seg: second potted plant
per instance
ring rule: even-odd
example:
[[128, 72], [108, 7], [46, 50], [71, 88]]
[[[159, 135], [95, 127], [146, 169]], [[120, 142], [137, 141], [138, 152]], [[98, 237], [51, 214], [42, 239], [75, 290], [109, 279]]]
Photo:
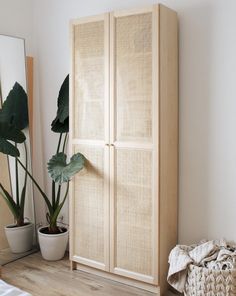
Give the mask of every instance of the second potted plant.
[[19, 149], [19, 145], [23, 145], [25, 153], [25, 163], [26, 169], [28, 163], [26, 137], [22, 131], [28, 126], [28, 99], [26, 93], [20, 84], [16, 82], [7, 97], [0, 111], [0, 152], [1, 152], [11, 157], [15, 158], [15, 177], [14, 182], [12, 179], [12, 184], [15, 188], [15, 193], [13, 198], [13, 193], [6, 190], [0, 181], [0, 194], [6, 202], [14, 217], [15, 223], [10, 225], [5, 225], [5, 231], [9, 246], [13, 253], [22, 253], [28, 251], [32, 248], [33, 240], [33, 234], [34, 228], [32, 223], [25, 220], [24, 212], [25, 208], [25, 202], [27, 190], [27, 173], [25, 172], [23, 185], [20, 184], [18, 161], [20, 154]]
[[52, 131], [59, 133], [59, 138], [56, 153], [48, 162], [48, 172], [52, 180], [52, 186], [51, 199], [46, 195], [32, 175], [27, 170], [23, 163], [18, 158], [18, 161], [25, 170], [36, 186], [44, 199], [47, 206], [47, 215], [46, 215], [48, 226], [40, 227], [38, 230], [39, 242], [42, 255], [44, 259], [52, 261], [59, 260], [64, 256], [68, 240], [69, 231], [67, 228], [59, 226], [57, 221], [59, 215], [68, 195], [70, 179], [84, 167], [85, 158], [81, 153], [77, 153], [72, 156], [69, 163], [67, 163], [67, 156], [65, 152], [66, 148], [67, 140], [69, 129], [69, 74], [64, 81], [59, 92], [58, 101], [58, 108], [56, 117], [52, 123]]

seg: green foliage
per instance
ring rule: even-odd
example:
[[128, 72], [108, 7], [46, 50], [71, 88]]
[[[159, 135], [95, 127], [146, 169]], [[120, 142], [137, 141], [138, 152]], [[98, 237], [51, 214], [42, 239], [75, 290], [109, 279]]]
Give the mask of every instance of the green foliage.
[[25, 91], [21, 85], [17, 82], [16, 82], [13, 87], [11, 91], [9, 93], [5, 101], [4, 101], [0, 115], [4, 120], [6, 122], [18, 129], [21, 130], [25, 129], [28, 125], [28, 100], [27, 95]]
[[[26, 93], [20, 84], [16, 82], [11, 90], [8, 95], [0, 111], [0, 152], [13, 157], [17, 159], [20, 155], [17, 145], [24, 143], [26, 160], [26, 168], [27, 166], [27, 151], [25, 143], [26, 138], [22, 130], [28, 126], [28, 101]], [[26, 192], [27, 174], [25, 174], [25, 178], [20, 197], [19, 190], [19, 184], [18, 165], [16, 160], [15, 165], [16, 174], [15, 172], [16, 184], [16, 200], [10, 195], [0, 182], [0, 194], [6, 202], [14, 217], [16, 221], [17, 226], [21, 226], [24, 225], [24, 216], [25, 198]]]
[[[0, 182], [0, 194], [3, 196], [19, 225], [24, 222], [24, 208], [27, 177], [29, 176], [41, 194], [48, 208], [48, 212], [46, 217], [49, 224], [49, 233], [56, 233], [60, 232], [57, 222], [58, 216], [64, 204], [68, 194], [69, 188], [69, 180], [84, 167], [85, 162], [85, 158], [80, 152], [72, 156], [69, 163], [66, 162], [67, 157], [65, 153], [65, 148], [67, 140], [67, 136], [69, 131], [69, 74], [65, 79], [59, 91], [57, 116], [52, 123], [52, 131], [60, 134], [56, 154], [48, 161], [48, 172], [52, 179], [52, 191], [51, 200], [43, 190], [28, 170], [27, 161], [25, 166], [18, 157], [19, 156], [19, 152], [16, 146], [12, 145], [8, 140], [14, 141], [16, 143], [21, 143], [25, 141], [25, 136], [20, 130], [28, 125], [28, 111], [22, 109], [26, 108], [24, 93], [18, 83], [15, 84], [3, 106], [3, 108], [0, 112], [0, 151], [9, 155], [16, 157], [16, 172], [18, 172], [17, 165], [18, 164], [25, 170], [25, 181], [20, 198], [18, 197], [16, 203]], [[61, 197], [62, 193], [62, 187], [63, 183], [66, 183], [66, 189], [63, 197]], [[63, 135], [64, 137], [64, 143], [62, 143]]]
[[[56, 154], [49, 160], [48, 165], [48, 170], [49, 174], [52, 179], [52, 187], [51, 198], [46, 195], [32, 175], [29, 172], [22, 162], [18, 158], [18, 162], [27, 173], [41, 194], [47, 206], [48, 210], [46, 217], [49, 224], [49, 233], [59, 233], [60, 230], [57, 224], [57, 220], [61, 210], [66, 200], [68, 194], [69, 188], [69, 183], [70, 179], [84, 167], [85, 162], [85, 158], [80, 152], [72, 156], [69, 163], [66, 162], [67, 157], [65, 153], [65, 148], [67, 140], [67, 136], [69, 131], [69, 74], [65, 79], [63, 83], [59, 92], [58, 101], [58, 106], [57, 115], [52, 124], [52, 131], [60, 134]], [[65, 194], [62, 197], [62, 189], [63, 184], [66, 184]], [[62, 142], [64, 136], [64, 140], [62, 144]]]
[[20, 214], [20, 209], [18, 205], [16, 203], [13, 198], [2, 185], [0, 182], [0, 193], [5, 200], [15, 219], [17, 220], [17, 219]]
[[27, 139], [22, 131], [11, 125], [7, 122], [2, 121], [1, 116], [0, 114], [0, 152], [15, 157], [19, 157], [20, 155], [19, 151], [16, 146], [9, 142], [10, 141], [12, 141], [16, 143], [22, 143]]
[[51, 129], [52, 131], [56, 133], [67, 133], [69, 130], [69, 118], [65, 119], [66, 120], [62, 123], [60, 122], [58, 118], [57, 118], [52, 122]]
[[49, 174], [53, 180], [57, 183], [62, 184], [62, 183], [70, 181], [71, 177], [75, 175], [78, 172], [84, 167], [85, 160], [84, 156], [80, 153], [78, 153], [72, 156], [69, 163], [67, 165], [66, 160], [67, 157], [65, 153], [61, 152], [55, 155], [49, 160], [48, 165], [48, 170]]
[[69, 75], [67, 75], [60, 89], [57, 102], [58, 106], [57, 114], [51, 125], [52, 132], [53, 131], [57, 133], [65, 133], [69, 132]]

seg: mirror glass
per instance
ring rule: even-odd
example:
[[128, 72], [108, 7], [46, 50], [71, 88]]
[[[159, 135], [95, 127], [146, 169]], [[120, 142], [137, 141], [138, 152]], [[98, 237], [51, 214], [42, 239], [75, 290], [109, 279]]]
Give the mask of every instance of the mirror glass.
[[[35, 215], [33, 197], [33, 190], [32, 183], [29, 177], [26, 178], [25, 171], [15, 157], [10, 155], [8, 149], [6, 153], [2, 153], [4, 149], [8, 147], [0, 146], [0, 194], [0, 223], [0, 265], [3, 265], [35, 251], [33, 247], [35, 243]], [[7, 118], [6, 121], [4, 116], [0, 117], [0, 142], [3, 138], [3, 144], [9, 145], [5, 141], [5, 137], [9, 143], [16, 147], [20, 154], [19, 159], [28, 169], [31, 173], [31, 142], [28, 117], [32, 118], [28, 108], [28, 115], [24, 116], [28, 119], [28, 123], [24, 123], [21, 127], [15, 125], [14, 119], [19, 115], [16, 110], [22, 113], [26, 110], [29, 102], [27, 94], [27, 74], [25, 50], [25, 44], [24, 39], [8, 36], [0, 35], [0, 112], [8, 108], [12, 113], [12, 119]], [[14, 129], [9, 133], [20, 132], [24, 134], [26, 138], [23, 143], [15, 143], [14, 139], [4, 136], [3, 128], [5, 121], [9, 122], [5, 131], [9, 129], [9, 125]], [[5, 199], [7, 192], [4, 196], [4, 188], [9, 194], [17, 205], [18, 203], [23, 210], [23, 221], [19, 222], [21, 220], [16, 218], [11, 209], [11, 201]], [[26, 108], [21, 109], [24, 103], [14, 108], [14, 104], [20, 96], [23, 103], [26, 102]], [[3, 106], [8, 100], [7, 106]]]

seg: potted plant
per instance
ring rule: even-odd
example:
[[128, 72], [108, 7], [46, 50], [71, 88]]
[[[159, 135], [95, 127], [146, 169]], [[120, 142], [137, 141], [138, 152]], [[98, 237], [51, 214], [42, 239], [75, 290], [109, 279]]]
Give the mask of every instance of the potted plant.
[[20, 144], [24, 146], [25, 156], [25, 163], [26, 169], [28, 164], [26, 137], [22, 131], [28, 127], [28, 99], [26, 93], [20, 84], [16, 82], [7, 97], [0, 111], [0, 152], [15, 158], [15, 185], [12, 180], [12, 183], [15, 187], [15, 195], [13, 198], [13, 194], [8, 192], [0, 181], [0, 195], [3, 197], [14, 217], [15, 223], [10, 225], [5, 225], [5, 232], [10, 248], [13, 253], [20, 253], [28, 251], [32, 248], [33, 238], [33, 224], [25, 220], [24, 212], [25, 206], [25, 201], [27, 189], [27, 174], [25, 171], [23, 186], [20, 185], [18, 162], [17, 160], [20, 156], [19, 147]]
[[[48, 163], [48, 172], [52, 180], [52, 184], [51, 199], [46, 195], [32, 175], [28, 171], [22, 162], [18, 158], [18, 161], [25, 170], [36, 186], [44, 199], [48, 210], [46, 216], [48, 225], [44, 227], [40, 227], [38, 230], [39, 242], [41, 252], [44, 259], [52, 261], [59, 260], [64, 256], [66, 248], [68, 242], [69, 230], [63, 226], [59, 226], [57, 220], [59, 215], [68, 195], [70, 179], [84, 167], [85, 159], [81, 153], [77, 153], [72, 156], [69, 163], [66, 162], [67, 156], [65, 152], [69, 128], [69, 74], [65, 79], [60, 89], [58, 99], [58, 107], [57, 114], [51, 125], [52, 132], [59, 133], [59, 136], [56, 154], [52, 156]], [[63, 189], [63, 185], [65, 185], [64, 191]]]

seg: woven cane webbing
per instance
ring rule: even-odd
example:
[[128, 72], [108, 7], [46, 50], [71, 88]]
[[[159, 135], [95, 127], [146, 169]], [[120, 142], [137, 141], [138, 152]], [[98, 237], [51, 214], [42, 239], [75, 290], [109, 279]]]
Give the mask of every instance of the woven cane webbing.
[[188, 296], [236, 296], [236, 270], [229, 270], [225, 271], [217, 270], [213, 270], [192, 265], [189, 267], [187, 280], [185, 288], [185, 295]]
[[102, 140], [104, 137], [104, 64], [104, 21], [91, 22], [93, 23], [78, 24], [75, 28], [75, 39], [74, 58], [75, 62], [74, 89], [75, 94], [74, 107], [74, 129], [75, 133], [73, 137], [83, 139], [95, 139]]
[[116, 210], [115, 214], [116, 220], [116, 237], [115, 241], [116, 259], [116, 266], [120, 268], [147, 275], [151, 275], [152, 271], [152, 168], [152, 153], [149, 151], [118, 149], [116, 153], [116, 165], [117, 169], [116, 174], [116, 200]]
[[75, 176], [74, 187], [74, 210], [75, 244], [74, 246], [76, 255], [103, 263], [104, 261], [104, 177], [104, 163], [103, 148], [97, 147], [88, 147], [80, 145], [76, 145], [75, 153], [78, 152], [82, 153], [86, 158], [86, 166], [80, 173]]
[[116, 109], [116, 116], [117, 120], [116, 127], [116, 136], [117, 140], [134, 141], [151, 141], [152, 127], [152, 13], [141, 14], [116, 18], [115, 29], [115, 71], [116, 83], [115, 87]]

